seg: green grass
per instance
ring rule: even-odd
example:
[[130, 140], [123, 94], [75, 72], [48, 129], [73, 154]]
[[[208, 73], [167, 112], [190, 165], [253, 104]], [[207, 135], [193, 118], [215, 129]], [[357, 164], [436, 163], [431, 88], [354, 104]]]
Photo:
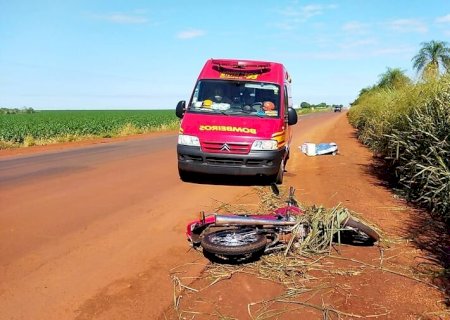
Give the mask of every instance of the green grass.
[[78, 111], [41, 111], [34, 113], [0, 114], [0, 148], [5, 148], [13, 146], [28, 146], [38, 144], [47, 144], [56, 142], [80, 140], [92, 137], [111, 137], [145, 133], [155, 131], [175, 129], [179, 126], [179, 121], [173, 110], [114, 110], [100, 111], [96, 110]]

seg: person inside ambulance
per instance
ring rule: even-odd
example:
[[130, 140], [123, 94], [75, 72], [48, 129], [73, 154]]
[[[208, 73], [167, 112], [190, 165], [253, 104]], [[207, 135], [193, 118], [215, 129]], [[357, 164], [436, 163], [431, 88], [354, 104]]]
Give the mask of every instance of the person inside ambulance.
[[265, 101], [264, 100], [262, 109], [265, 111], [275, 111], [275, 104], [273, 102], [269, 101]]
[[218, 85], [214, 88], [212, 97], [208, 98], [214, 103], [225, 103], [229, 104], [231, 103], [231, 99], [228, 98], [225, 94], [225, 93], [224, 89], [222, 85]]
[[256, 93], [254, 89], [247, 89], [244, 93], [244, 97], [243, 95], [244, 100], [244, 104], [242, 108], [244, 112], [249, 113], [265, 114], [264, 113], [262, 109], [262, 102], [257, 101], [256, 97]]
[[206, 99], [202, 102], [202, 108], [213, 109], [226, 110], [230, 107], [231, 101], [230, 99], [226, 97], [224, 87], [220, 84], [216, 84], [212, 90], [210, 87], [208, 98]]
[[262, 96], [263, 103], [262, 105], [262, 109], [265, 113], [267, 115], [273, 116], [277, 116], [278, 114], [277, 108], [274, 102], [275, 100], [275, 98], [273, 93], [274, 92], [266, 90]]
[[255, 93], [250, 91], [246, 91], [245, 93], [244, 91], [244, 105], [247, 105], [252, 106], [255, 102], [256, 100]]

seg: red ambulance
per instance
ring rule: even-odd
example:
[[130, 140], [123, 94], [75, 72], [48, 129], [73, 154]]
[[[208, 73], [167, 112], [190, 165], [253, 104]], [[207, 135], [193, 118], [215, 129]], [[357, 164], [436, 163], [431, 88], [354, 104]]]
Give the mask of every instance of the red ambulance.
[[181, 118], [177, 149], [179, 176], [184, 181], [190, 180], [194, 174], [217, 174], [239, 176], [267, 176], [271, 182], [281, 184], [286, 163], [289, 157], [291, 134], [290, 126], [297, 123], [297, 112], [292, 108], [291, 85], [291, 78], [284, 66], [280, 63], [259, 61], [223, 59], [210, 59], [205, 64], [200, 73], [188, 104], [181, 100], [176, 107], [176, 115]]

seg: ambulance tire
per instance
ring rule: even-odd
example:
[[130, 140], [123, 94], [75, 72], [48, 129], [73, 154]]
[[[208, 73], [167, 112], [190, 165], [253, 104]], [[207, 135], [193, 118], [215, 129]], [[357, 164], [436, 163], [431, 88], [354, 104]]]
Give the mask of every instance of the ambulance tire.
[[179, 175], [180, 179], [184, 182], [191, 182], [193, 177], [192, 173], [181, 169], [179, 169]]
[[285, 162], [283, 159], [280, 164], [280, 167], [278, 172], [276, 176], [275, 174], [275, 183], [277, 184], [281, 184], [283, 183], [283, 179], [285, 167]]

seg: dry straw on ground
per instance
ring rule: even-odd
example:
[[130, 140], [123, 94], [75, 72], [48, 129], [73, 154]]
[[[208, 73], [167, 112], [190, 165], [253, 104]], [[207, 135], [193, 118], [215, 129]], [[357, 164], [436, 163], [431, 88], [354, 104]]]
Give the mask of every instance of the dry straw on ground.
[[[384, 245], [388, 246], [393, 245], [393, 241], [381, 242], [379, 263], [368, 263], [334, 254], [333, 235], [339, 228], [336, 216], [343, 212], [349, 214], [348, 209], [339, 206], [331, 209], [312, 207], [302, 207], [306, 214], [298, 222], [314, 224], [320, 226], [322, 234], [314, 233], [300, 242], [291, 242], [286, 251], [264, 255], [256, 262], [235, 265], [212, 263], [207, 265], [201, 278], [207, 277], [209, 283], [201, 288], [193, 288], [182, 285], [183, 278], [174, 278], [174, 305], [179, 318], [190, 318], [194, 319], [196, 315], [206, 315], [198, 312], [183, 310], [180, 306], [181, 293], [190, 294], [205, 290], [222, 281], [230, 279], [237, 274], [244, 274], [281, 285], [285, 288], [283, 294], [270, 300], [258, 301], [248, 304], [248, 316], [252, 319], [274, 319], [287, 312], [307, 308], [321, 313], [323, 319], [362, 318], [373, 318], [386, 317], [391, 311], [380, 305], [373, 305], [373, 314], [365, 314], [347, 313], [325, 303], [313, 303], [315, 297], [320, 297], [331, 293], [346, 295], [353, 289], [347, 285], [336, 284], [336, 277], [357, 277], [369, 272], [385, 272], [426, 284], [435, 288], [425, 277], [421, 278], [410, 270], [405, 270], [390, 264], [389, 258], [384, 258]], [[266, 188], [258, 187], [254, 189], [261, 202], [257, 205], [231, 205], [223, 203], [218, 203], [216, 212], [225, 213], [266, 213], [285, 204], [287, 197], [287, 190], [282, 189], [279, 196], [274, 195]], [[213, 316], [219, 319], [234, 319], [216, 312]], [[379, 231], [375, 226], [368, 224], [373, 228]]]

